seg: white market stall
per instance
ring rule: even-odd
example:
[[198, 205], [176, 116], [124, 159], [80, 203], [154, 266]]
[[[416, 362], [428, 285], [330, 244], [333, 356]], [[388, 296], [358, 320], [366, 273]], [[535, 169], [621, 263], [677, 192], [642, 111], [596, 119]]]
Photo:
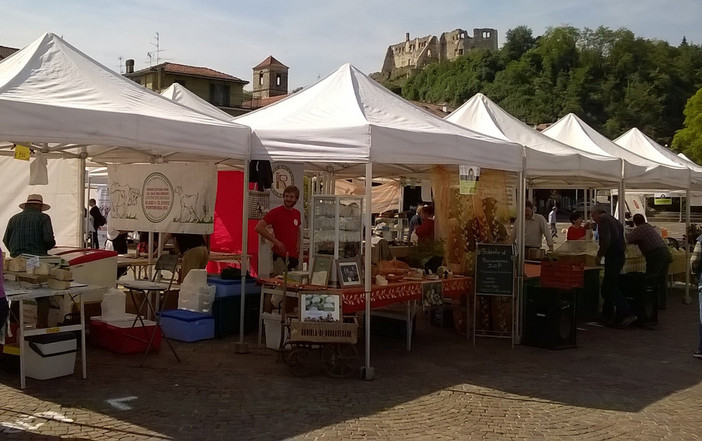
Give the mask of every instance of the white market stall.
[[[656, 162], [667, 165], [674, 166], [681, 166], [688, 169], [690, 183], [688, 187], [683, 189], [686, 200], [686, 227], [685, 232], [689, 231], [690, 225], [690, 220], [691, 190], [695, 189], [699, 190], [702, 183], [702, 167], [686, 160], [686, 158], [682, 158], [665, 147], [662, 146], [646, 135], [637, 128], [633, 128], [628, 131], [613, 141], [616, 144], [629, 151]], [[686, 299], [690, 300], [689, 289], [690, 276], [689, 271], [685, 271], [686, 293]], [[685, 262], [688, 262], [689, 247], [685, 245]]]
[[[46, 33], [26, 47], [0, 62], [0, 154], [12, 157], [20, 144], [31, 150], [30, 164], [48, 159], [50, 172], [56, 163], [69, 162], [72, 168], [70, 175], [49, 175], [48, 189], [60, 188], [60, 198], [53, 199], [54, 192], [18, 185], [13, 188], [14, 194], [4, 194], [2, 217], [4, 221], [17, 211], [15, 207], [30, 193], [45, 193], [45, 202], [60, 209], [52, 221], [58, 225], [66, 245], [79, 245], [82, 236], [85, 183], [84, 171], [87, 163], [98, 165], [123, 164], [155, 164], [200, 162], [238, 165], [248, 160], [250, 149], [250, 128], [213, 118], [173, 102], [102, 66], [54, 34]], [[17, 163], [11, 168], [2, 168], [4, 176], [16, 172]], [[26, 171], [14, 175], [21, 179], [29, 175]], [[156, 223], [150, 230], [159, 229]]]
[[[250, 133], [249, 128], [216, 119], [185, 108], [102, 66], [54, 34], [48, 32], [23, 49], [0, 62], [0, 149], [2, 156], [13, 156], [16, 144], [26, 144], [35, 152], [31, 163], [42, 158], [71, 164], [76, 173], [54, 180], [54, 175], [49, 176], [49, 188], [61, 188], [61, 197], [51, 199], [52, 192], [18, 185], [0, 201], [5, 208], [0, 215], [0, 222], [9, 218], [28, 193], [40, 192], [48, 195], [44, 200], [54, 207], [62, 207], [52, 219], [64, 240], [73, 239], [72, 245], [78, 245], [81, 238], [84, 177], [83, 172], [86, 162], [104, 165], [114, 163], [215, 162], [234, 160], [238, 163], [248, 158]], [[28, 170], [19, 179], [27, 179]]]
[[[234, 121], [252, 127], [252, 158], [279, 161], [304, 162], [309, 167], [355, 176], [365, 176], [366, 196], [371, 194], [371, 180], [375, 173], [383, 175], [417, 174], [427, 170], [427, 165], [438, 164], [457, 165], [469, 162], [478, 166], [516, 172], [522, 171], [522, 148], [518, 145], [479, 134], [442, 120], [418, 108], [385, 89], [351, 65], [347, 64], [313, 86], [265, 108], [235, 119]], [[365, 277], [364, 281], [366, 317], [370, 317], [371, 263], [371, 219], [370, 198], [365, 198], [364, 218], [365, 236]], [[374, 378], [370, 362], [370, 321], [366, 320], [366, 354], [365, 379]]]

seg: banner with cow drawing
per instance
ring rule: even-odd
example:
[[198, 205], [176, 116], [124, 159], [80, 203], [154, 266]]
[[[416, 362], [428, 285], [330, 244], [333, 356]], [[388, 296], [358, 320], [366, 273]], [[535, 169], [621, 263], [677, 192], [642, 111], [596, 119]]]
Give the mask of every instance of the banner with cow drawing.
[[177, 164], [154, 164], [114, 165], [108, 167], [108, 191], [110, 203], [108, 221], [108, 228], [125, 231], [147, 231], [200, 234], [212, 234], [214, 225], [214, 210], [217, 185], [217, 170], [215, 164], [199, 163], [182, 163]]

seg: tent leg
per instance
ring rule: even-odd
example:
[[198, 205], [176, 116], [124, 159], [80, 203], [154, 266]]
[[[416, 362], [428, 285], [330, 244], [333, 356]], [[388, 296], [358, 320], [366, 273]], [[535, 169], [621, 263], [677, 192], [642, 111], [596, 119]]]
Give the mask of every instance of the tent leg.
[[243, 198], [242, 223], [242, 237], [241, 260], [241, 274], [240, 315], [239, 340], [235, 345], [235, 352], [239, 354], [248, 353], [248, 345], [244, 342], [245, 316], [245, 302], [246, 294], [245, 290], [246, 284], [246, 276], [248, 268], [248, 224], [249, 194], [248, 190], [249, 172], [249, 160], [246, 160], [244, 164]]
[[[684, 237], [685, 261], [686, 267], [687, 269], [688, 263], [690, 261], [689, 250], [689, 239], [687, 236], [690, 229], [690, 219], [691, 215], [690, 204], [690, 191], [691, 190], [687, 189], [685, 199], [686, 224], [686, 228]], [[692, 303], [692, 299], [690, 295], [690, 270], [685, 270], [685, 293], [682, 299], [682, 304], [688, 304]]]
[[371, 304], [371, 223], [372, 197], [372, 165], [369, 161], [366, 165], [366, 176], [364, 202], [365, 200], [364, 221], [365, 228], [364, 235], [365, 244], [364, 249], [364, 280], [365, 302], [365, 318], [364, 322], [365, 330], [365, 363], [361, 375], [363, 380], [374, 380], [374, 368], [370, 366], [370, 344], [371, 340], [370, 336]]

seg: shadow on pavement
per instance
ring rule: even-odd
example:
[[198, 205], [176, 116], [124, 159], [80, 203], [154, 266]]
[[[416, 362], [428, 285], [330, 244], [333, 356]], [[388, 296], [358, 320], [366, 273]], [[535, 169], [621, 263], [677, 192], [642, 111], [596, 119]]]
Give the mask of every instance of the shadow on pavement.
[[[149, 357], [146, 367], [140, 369], [141, 355], [118, 356], [94, 347], [88, 353], [88, 379], [83, 381], [78, 373], [60, 380], [39, 381], [28, 379], [28, 390], [19, 392], [17, 376], [0, 372], [0, 400], [13, 399], [13, 405], [0, 408], [1, 421], [7, 421], [9, 411], [30, 414], [41, 406], [36, 402], [50, 402], [83, 415], [81, 434], [89, 439], [127, 438], [178, 439], [233, 439], [284, 439], [330, 426], [342, 431], [346, 423], [371, 416], [379, 429], [388, 424], [422, 425], [422, 418], [439, 421], [449, 413], [469, 413], [481, 409], [522, 407], [533, 410], [566, 406], [589, 410], [637, 412], [702, 382], [702, 364], [690, 356], [697, 339], [697, 304], [681, 305], [679, 292], [674, 293], [667, 310], [660, 311], [657, 330], [638, 328], [622, 330], [579, 324], [577, 348], [554, 351], [518, 345], [512, 349], [508, 340], [480, 338], [476, 345], [449, 329], [431, 326], [425, 317], [420, 317], [412, 352], [404, 351], [404, 338], [373, 337], [371, 365], [376, 369], [376, 380], [332, 379], [321, 374], [302, 378], [292, 376], [285, 365], [277, 363], [273, 351], [255, 348], [255, 334], [246, 336], [252, 348], [249, 354], [239, 355], [234, 352], [235, 337], [192, 343], [175, 343], [183, 362], [177, 363], [167, 348]], [[407, 422], [391, 420], [399, 413], [406, 416]], [[123, 400], [124, 406], [114, 406], [114, 400]], [[578, 410], [572, 410], [571, 418], [577, 419]]]

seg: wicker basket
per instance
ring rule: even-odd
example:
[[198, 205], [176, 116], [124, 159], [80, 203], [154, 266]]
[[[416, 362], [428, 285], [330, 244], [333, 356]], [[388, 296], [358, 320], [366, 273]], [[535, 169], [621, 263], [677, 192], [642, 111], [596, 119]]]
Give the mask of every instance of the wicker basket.
[[341, 343], [356, 344], [358, 333], [358, 324], [355, 317], [352, 322], [304, 322], [297, 320], [290, 321], [290, 342], [325, 343]]
[[269, 210], [270, 192], [268, 191], [256, 191], [250, 190], [249, 193], [248, 216], [249, 219], [262, 219], [265, 211]]

